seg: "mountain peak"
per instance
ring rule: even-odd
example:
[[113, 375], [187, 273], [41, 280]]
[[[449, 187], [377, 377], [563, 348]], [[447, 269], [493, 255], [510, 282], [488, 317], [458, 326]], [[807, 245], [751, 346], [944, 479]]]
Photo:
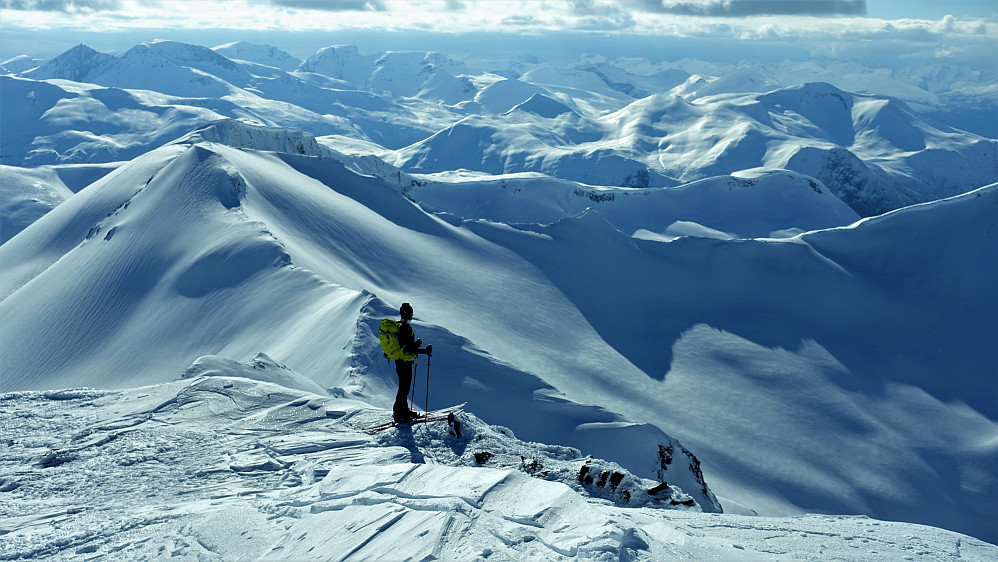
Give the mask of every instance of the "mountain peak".
[[537, 92], [526, 101], [515, 106], [506, 113], [510, 113], [518, 110], [534, 114], [549, 119], [555, 118], [566, 113], [576, 114], [573, 110], [564, 104]]
[[812, 106], [817, 103], [829, 101], [836, 105], [840, 104], [844, 109], [851, 109], [855, 95], [844, 91], [826, 82], [807, 82], [799, 85], [781, 89], [770, 93], [766, 97], [785, 102], [796, 100], [796, 106], [807, 105]]
[[244, 41], [238, 41], [213, 47], [212, 50], [230, 59], [237, 59], [291, 71], [297, 68], [303, 61], [276, 47], [269, 45], [252, 43]]
[[84, 44], [80, 43], [40, 66], [26, 73], [25, 76], [34, 79], [63, 79], [81, 82], [86, 81], [106, 65], [115, 60], [114, 56], [99, 52]]
[[239, 67], [234, 62], [209, 48], [198, 45], [189, 44], [170, 40], [156, 39], [135, 46], [122, 55], [122, 60], [139, 55], [144, 56], [150, 54], [160, 57], [176, 64], [198, 68], [207, 65], [231, 72], [239, 72]]
[[321, 48], [308, 58], [298, 67], [299, 71], [321, 74], [333, 78], [346, 80], [350, 82], [363, 83], [369, 75], [376, 57], [369, 57], [361, 55], [357, 47], [353, 45], [338, 45]]
[[175, 142], [179, 144], [207, 142], [222, 144], [236, 148], [314, 156], [321, 156], [323, 152], [312, 134], [296, 129], [256, 125], [233, 119], [223, 119], [200, 127]]

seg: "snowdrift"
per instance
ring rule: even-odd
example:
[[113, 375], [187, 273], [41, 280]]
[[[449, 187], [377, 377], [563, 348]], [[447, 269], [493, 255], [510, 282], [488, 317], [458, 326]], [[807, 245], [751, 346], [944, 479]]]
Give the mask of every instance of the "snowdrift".
[[[700, 512], [694, 500], [675, 487], [634, 477], [618, 466], [567, 448], [518, 441], [506, 427], [490, 426], [469, 413], [459, 412], [460, 430], [444, 421], [390, 429], [371, 436], [361, 429], [391, 415], [362, 402], [294, 388], [316, 386], [311, 381], [261, 355], [244, 365], [221, 357], [203, 357], [183, 373], [183, 380], [118, 392], [83, 389], [3, 395], [5, 426], [10, 428], [0, 482], [16, 499], [5, 504], [4, 557], [86, 554], [139, 557], [160, 556], [167, 547], [172, 555], [256, 556], [290, 558], [323, 556], [364, 557], [399, 549], [398, 536], [409, 536], [404, 549], [413, 556], [431, 552], [476, 556], [489, 551], [501, 556], [592, 555], [621, 549], [650, 550], [657, 539], [634, 539], [637, 528], [618, 528], [611, 517], [623, 507], [644, 507], [650, 520], [662, 509]], [[69, 418], [39, 426], [28, 421], [40, 410], [63, 410]], [[33, 502], [46, 497], [51, 513], [38, 515]], [[194, 542], [181, 539], [189, 531], [200, 538]]]
[[[938, 559], [985, 560], [996, 556], [996, 548], [973, 538], [933, 528], [847, 517], [754, 518], [702, 513], [679, 490], [664, 485], [652, 488], [608, 462], [581, 456], [577, 450], [516, 440], [508, 429], [488, 424], [465, 412], [460, 436], [445, 421], [393, 429], [371, 436], [360, 430], [372, 421], [390, 415], [361, 401], [298, 390], [271, 381], [303, 381], [301, 376], [262, 356], [244, 365], [219, 357], [201, 358], [181, 379], [130, 390], [75, 389], [0, 394], [0, 421], [6, 429], [0, 459], [0, 491], [3, 495], [0, 552], [4, 559], [90, 557], [132, 559], [171, 557], [218, 559], [382, 558], [387, 553], [404, 558], [594, 559], [733, 558], [778, 556], [807, 557], [817, 551], [828, 556], [931, 556]], [[589, 485], [586, 467], [614, 472]]]

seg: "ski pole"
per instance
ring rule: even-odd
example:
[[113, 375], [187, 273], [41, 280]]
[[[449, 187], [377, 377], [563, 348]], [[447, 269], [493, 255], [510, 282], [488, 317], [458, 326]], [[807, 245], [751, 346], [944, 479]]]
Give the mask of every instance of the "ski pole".
[[409, 405], [408, 408], [411, 412], [414, 401], [415, 387], [415, 364], [413, 363], [410, 367], [410, 374], [411, 388]]
[[424, 402], [424, 407], [426, 412], [430, 411], [428, 403], [429, 387], [430, 363], [431, 355], [427, 355], [427, 369], [426, 392], [426, 398]]

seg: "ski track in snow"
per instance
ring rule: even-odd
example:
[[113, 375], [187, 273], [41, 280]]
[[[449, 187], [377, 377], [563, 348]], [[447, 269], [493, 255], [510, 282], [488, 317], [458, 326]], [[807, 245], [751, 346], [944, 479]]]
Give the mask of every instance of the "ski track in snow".
[[459, 439], [443, 421], [366, 435], [360, 429], [385, 418], [389, 413], [348, 398], [331, 398], [244, 377], [201, 376], [125, 391], [77, 389], [0, 395], [0, 424], [4, 436], [0, 463], [0, 559], [142, 559], [172, 557], [224, 560], [247, 558], [316, 559], [575, 559], [624, 560], [657, 559], [988, 560], [998, 556], [998, 547], [940, 529], [854, 517], [810, 516], [778, 518], [709, 514], [686, 508], [632, 507], [590, 493], [574, 479], [576, 469], [587, 461], [575, 449], [517, 441], [507, 429], [489, 425], [468, 414], [458, 414], [465, 424]]

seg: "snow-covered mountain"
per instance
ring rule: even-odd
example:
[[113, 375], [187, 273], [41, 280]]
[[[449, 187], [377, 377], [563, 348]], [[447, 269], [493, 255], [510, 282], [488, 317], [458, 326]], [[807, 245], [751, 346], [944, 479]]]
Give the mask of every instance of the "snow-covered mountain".
[[28, 169], [6, 166], [0, 166], [0, 223], [0, 244], [12, 237], [71, 196], [72, 192], [51, 168]]
[[[668, 480], [690, 495], [697, 479], [664, 478], [661, 446], [677, 448], [671, 427], [702, 461], [706, 480], [728, 510], [783, 514], [807, 512], [854, 513], [933, 524], [988, 537], [996, 479], [971, 468], [995, 462], [995, 449], [979, 438], [994, 429], [992, 321], [995, 237], [987, 235], [998, 186], [828, 231], [836, 220], [852, 222], [857, 216], [812, 179], [763, 171], [689, 186], [665, 197], [647, 189], [598, 191], [552, 183], [544, 177], [519, 177], [505, 188], [492, 182], [421, 182], [402, 175], [359, 175], [367, 162], [326, 149], [306, 133], [221, 121], [122, 166], [78, 193], [0, 247], [4, 390], [74, 386], [125, 387], [163, 382], [200, 355], [218, 354], [239, 360], [263, 351], [320, 384], [383, 408], [392, 401], [394, 380], [373, 335], [378, 318], [393, 315], [393, 304], [407, 299], [417, 307], [417, 333], [435, 347], [430, 406], [466, 402], [468, 410], [531, 441], [563, 444], [618, 463], [639, 477]], [[591, 210], [548, 224], [511, 225], [515, 207], [568, 215], [585, 205]], [[497, 203], [465, 221], [459, 190], [476, 190]], [[960, 481], [910, 467], [940, 463], [970, 470]], [[448, 213], [430, 213], [405, 197], [452, 204]], [[675, 215], [701, 219], [672, 222], [657, 209], [687, 207]], [[549, 194], [572, 203], [557, 211], [545, 203]], [[699, 199], [717, 212], [694, 210]], [[914, 509], [914, 497], [934, 508]]]
[[[998, 141], [942, 124], [925, 109], [948, 95], [975, 98], [973, 76], [958, 71], [919, 75], [925, 95], [910, 90], [914, 76], [890, 76], [890, 92], [843, 90], [840, 82], [785, 81], [807, 69], [766, 65], [721, 74], [721, 65], [584, 58], [568, 68], [525, 59], [499, 69], [423, 52], [361, 53], [351, 46], [324, 49], [294, 68], [278, 49], [240, 43], [214, 48], [153, 40], [115, 57], [80, 47], [14, 75], [0, 76], [0, 226], [0, 401], [17, 438], [7, 438], [0, 492], [8, 495], [5, 556], [94, 554], [319, 557], [372, 555], [398, 532], [412, 537], [413, 556], [585, 557], [728, 557], [740, 548], [764, 556], [775, 553], [759, 533], [775, 529], [786, 545], [827, 525], [837, 537], [870, 535], [868, 525], [924, 538], [923, 552], [992, 557], [991, 546], [923, 524], [998, 542], [998, 408], [995, 277]], [[117, 463], [118, 478], [137, 478], [159, 459], [142, 442], [177, 460], [188, 478], [211, 478], [173, 518], [159, 519], [156, 499], [143, 514], [62, 524], [78, 511], [75, 471]], [[418, 367], [415, 406], [430, 409], [464, 403], [465, 438], [437, 426], [368, 437], [357, 429], [387, 415], [397, 381], [373, 334], [404, 300], [415, 305], [415, 332], [437, 352]], [[109, 482], [87, 500], [101, 513], [123, 513]], [[66, 508], [37, 517], [26, 510], [44, 494], [57, 494]], [[857, 555], [907, 554], [916, 540], [864, 547]], [[41, 428], [24, 421], [61, 403], [70, 415]], [[256, 539], [219, 543], [229, 528], [243, 532], [270, 515]], [[222, 521], [207, 507], [215, 494], [246, 523]], [[164, 444], [181, 434], [204, 447], [201, 459]], [[781, 552], [813, 557], [817, 545], [808, 542]], [[317, 531], [334, 524], [349, 529], [334, 541]], [[50, 519], [75, 530], [35, 533]], [[454, 486], [425, 491], [420, 483], [448, 478]], [[468, 505], [461, 521], [445, 516], [455, 504]], [[113, 521], [106, 533], [88, 532], [94, 521]], [[618, 489], [643, 502], [624, 509]], [[591, 455], [592, 483], [580, 472]], [[850, 514], [911, 524], [849, 519]], [[475, 535], [463, 545], [456, 528]]]
[[46, 61], [26, 55], [19, 55], [0, 62], [0, 73], [5, 74], [15, 74], [27, 71], [35, 68]]
[[[545, 118], [537, 113], [508, 112], [500, 119], [487, 115], [470, 116], [419, 143], [396, 151], [392, 164], [411, 172], [437, 172], [459, 168], [478, 170], [493, 174], [532, 171], [591, 184], [642, 187], [668, 186], [758, 166], [792, 169], [818, 178], [861, 214], [870, 215], [920, 201], [961, 193], [968, 187], [992, 182], [998, 175], [998, 142], [931, 126], [900, 101], [845, 93], [827, 84], [817, 83], [760, 94], [727, 94], [702, 98], [691, 102], [676, 94], [655, 94], [592, 121], [564, 112]], [[527, 94], [506, 98], [511, 104]]]
[[[644, 187], [670, 186], [759, 166], [790, 169], [815, 177], [862, 215], [873, 215], [914, 203], [954, 195], [990, 183], [998, 177], [998, 141], [936, 122], [948, 110], [962, 125], [998, 97], [988, 77], [941, 67], [927, 75], [883, 76], [854, 67], [833, 67], [844, 74], [806, 65], [729, 68], [683, 62], [672, 68], [643, 61], [583, 58], [571, 69], [538, 62], [521, 64], [519, 72], [470, 66], [439, 53], [395, 52], [361, 54], [355, 46], [324, 47], [291, 71], [292, 57], [271, 46], [236, 43], [211, 49], [169, 41], [151, 41], [115, 57], [81, 45], [20, 75], [27, 83], [6, 76], [1, 86], [13, 109], [0, 161], [12, 165], [128, 160], [198, 126], [225, 116], [263, 125], [296, 127], [319, 136], [336, 135], [381, 145], [371, 150], [409, 173], [434, 173], [461, 168], [493, 174], [535, 172], [592, 185]], [[724, 75], [690, 74], [695, 65]], [[857, 88], [856, 94], [831, 85], [828, 81]], [[810, 75], [827, 81], [801, 83]], [[69, 85], [65, 80], [102, 86]]]
[[290, 54], [273, 46], [256, 44], [244, 41], [238, 41], [215, 46], [212, 50], [232, 60], [246, 61], [289, 71], [293, 71], [303, 62]]

